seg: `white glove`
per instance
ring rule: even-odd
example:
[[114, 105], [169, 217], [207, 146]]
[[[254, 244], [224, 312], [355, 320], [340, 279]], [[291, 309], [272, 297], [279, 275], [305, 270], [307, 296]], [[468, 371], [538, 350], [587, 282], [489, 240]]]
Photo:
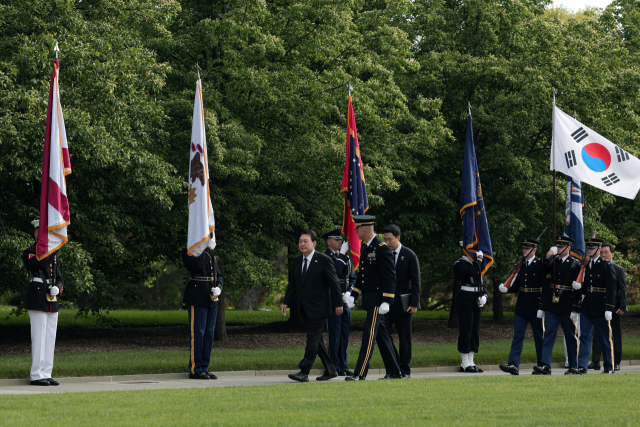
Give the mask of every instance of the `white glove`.
[[348, 299], [347, 304], [348, 308], [352, 308], [356, 306], [355, 305], [354, 301], [355, 301], [354, 297], [350, 296]]
[[477, 260], [478, 259], [482, 259], [483, 257], [483, 252], [479, 250], [476, 253]]
[[508, 292], [508, 288], [505, 287], [503, 283], [501, 283], [499, 287], [499, 291], [502, 293], [506, 293]]
[[545, 316], [545, 311], [542, 310], [538, 310], [537, 313], [537, 317], [541, 319], [543, 319]]
[[213, 296], [219, 296], [221, 293], [221, 289], [218, 287], [212, 287], [211, 291], [212, 291]]
[[574, 324], [577, 323], [578, 319], [578, 314], [577, 312], [573, 312], [570, 314], [570, 318], [571, 320]]
[[342, 294], [342, 298], [344, 303], [348, 303], [351, 294], [350, 292], [346, 292]]
[[389, 312], [389, 304], [385, 302], [383, 302], [380, 307], [379, 310], [379, 314], [381, 314], [383, 315]]
[[56, 286], [52, 286], [49, 288], [50, 294], [50, 295], [54, 296], [59, 295], [60, 292], [58, 287]]
[[478, 300], [481, 307], [485, 305], [487, 300], [487, 297], [483, 295], [484, 296], [479, 297]]
[[580, 290], [582, 286], [581, 284], [575, 281], [574, 280], [572, 286], [574, 290]]
[[605, 320], [607, 321], [611, 321], [612, 319], [612, 311], [605, 311]]
[[344, 241], [342, 244], [340, 251], [342, 254], [346, 255], [349, 250], [349, 245], [348, 241]]
[[554, 246], [550, 248], [550, 253], [551, 251], [554, 256], [558, 254], [558, 248], [555, 246]]

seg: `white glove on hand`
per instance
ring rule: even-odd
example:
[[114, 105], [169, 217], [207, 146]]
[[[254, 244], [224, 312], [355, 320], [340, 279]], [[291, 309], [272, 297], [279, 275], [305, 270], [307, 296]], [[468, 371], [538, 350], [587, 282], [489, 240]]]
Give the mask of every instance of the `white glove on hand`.
[[342, 294], [342, 298], [344, 303], [348, 303], [351, 294], [350, 292], [346, 292]]
[[612, 311], [605, 311], [605, 320], [610, 321], [612, 320]]
[[574, 324], [577, 323], [578, 319], [578, 314], [577, 312], [573, 312], [570, 314], [570, 318], [571, 320]]
[[555, 246], [554, 246], [550, 248], [550, 253], [551, 251], [554, 256], [558, 254], [558, 248]]
[[499, 287], [499, 291], [502, 293], [506, 293], [508, 292], [508, 288], [505, 287], [503, 283], [501, 283]]
[[380, 307], [379, 310], [379, 314], [385, 315], [384, 314], [388, 313], [390, 308], [388, 303], [384, 302], [383, 302]]
[[352, 308], [356, 306], [355, 305], [354, 301], [355, 301], [354, 297], [350, 296], [349, 297], [347, 303], [348, 308]]
[[477, 259], [482, 259], [483, 257], [483, 252], [479, 250], [479, 251], [476, 252], [476, 255]]
[[580, 290], [582, 286], [581, 284], [575, 281], [574, 280], [572, 286], [574, 290]]
[[56, 286], [52, 286], [49, 288], [50, 294], [50, 295], [54, 296], [59, 295], [59, 288]]
[[213, 296], [219, 296], [221, 293], [221, 289], [218, 287], [212, 287], [211, 291], [212, 291]]
[[545, 316], [545, 311], [542, 310], [538, 310], [537, 313], [537, 317], [541, 319], [543, 319]]
[[481, 307], [485, 305], [487, 300], [487, 297], [483, 295], [484, 296], [479, 297], [478, 299], [480, 306]]

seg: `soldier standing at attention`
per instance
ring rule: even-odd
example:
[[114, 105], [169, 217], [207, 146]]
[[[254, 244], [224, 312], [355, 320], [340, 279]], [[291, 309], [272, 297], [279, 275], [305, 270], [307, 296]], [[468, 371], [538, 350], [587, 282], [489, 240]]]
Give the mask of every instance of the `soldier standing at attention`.
[[[60, 265], [55, 251], [38, 262], [36, 254], [36, 244], [23, 251], [23, 261], [30, 280], [25, 303], [30, 318], [32, 349], [32, 365], [30, 373], [30, 384], [40, 386], [56, 386], [60, 384], [52, 378], [53, 365], [58, 316], [58, 298], [64, 288]], [[34, 220], [31, 224], [35, 227], [34, 234], [37, 240], [39, 228], [39, 220]]]
[[514, 323], [514, 335], [507, 365], [500, 365], [500, 369], [513, 375], [519, 375], [519, 366], [527, 325], [530, 324], [533, 333], [537, 359], [537, 365], [540, 366], [542, 362], [543, 332], [543, 320], [537, 316], [542, 290], [542, 279], [546, 271], [545, 265], [535, 256], [539, 242], [534, 239], [524, 238], [522, 248], [523, 258], [521, 267], [508, 290], [502, 283], [499, 287], [501, 293], [513, 293], [518, 292], [518, 299], [515, 306]]

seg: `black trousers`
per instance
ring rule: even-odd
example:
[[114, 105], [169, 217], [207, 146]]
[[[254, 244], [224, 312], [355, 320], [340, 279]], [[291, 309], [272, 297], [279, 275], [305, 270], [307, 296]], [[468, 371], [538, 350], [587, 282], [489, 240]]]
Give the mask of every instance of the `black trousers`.
[[326, 347], [323, 341], [323, 334], [326, 324], [326, 318], [312, 319], [303, 314], [303, 316], [307, 331], [307, 342], [304, 356], [298, 366], [302, 372], [308, 375], [317, 356], [319, 356], [325, 369], [325, 374], [332, 375], [337, 375], [336, 369], [330, 358]]
[[459, 321], [458, 351], [461, 353], [467, 353], [472, 352], [477, 353], [479, 348], [479, 334], [482, 308], [478, 306], [478, 301], [475, 299], [465, 299], [457, 298], [456, 304]]
[[400, 374], [400, 369], [394, 347], [384, 322], [384, 316], [379, 314], [379, 307], [375, 307], [367, 310], [367, 316], [364, 323], [363, 330], [362, 342], [357, 363], [353, 374], [363, 377], [366, 377], [369, 367], [369, 362], [375, 347], [374, 343], [377, 342], [387, 373], [392, 374]]
[[[621, 330], [620, 315], [613, 313], [611, 322], [610, 323], [612, 330], [613, 337], [614, 355], [614, 363], [619, 365], [621, 361], [622, 350], [621, 335]], [[592, 361], [595, 363], [600, 363], [602, 353], [599, 339], [596, 331], [594, 327], [593, 341], [592, 348]]]
[[[410, 365], [412, 354], [412, 313], [407, 313], [402, 311], [402, 304], [396, 301], [391, 307], [390, 312], [384, 315], [384, 322], [392, 343], [392, 347], [399, 364], [401, 373], [405, 375], [410, 375]], [[394, 326], [397, 332], [399, 344], [399, 352], [393, 344], [392, 330]], [[392, 373], [387, 371], [387, 374]]]

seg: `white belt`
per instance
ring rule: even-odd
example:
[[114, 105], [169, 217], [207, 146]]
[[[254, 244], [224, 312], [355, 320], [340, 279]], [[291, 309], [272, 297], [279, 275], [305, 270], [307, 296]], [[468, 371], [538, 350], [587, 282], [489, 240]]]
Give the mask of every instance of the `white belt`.
[[[38, 277], [35, 277], [31, 279], [31, 282], [45, 283], [45, 281], [42, 279]], [[47, 284], [51, 284], [52, 282], [53, 281], [49, 279], [47, 281], [46, 280]]]
[[461, 286], [461, 290], [472, 292], [478, 292], [478, 287]]

